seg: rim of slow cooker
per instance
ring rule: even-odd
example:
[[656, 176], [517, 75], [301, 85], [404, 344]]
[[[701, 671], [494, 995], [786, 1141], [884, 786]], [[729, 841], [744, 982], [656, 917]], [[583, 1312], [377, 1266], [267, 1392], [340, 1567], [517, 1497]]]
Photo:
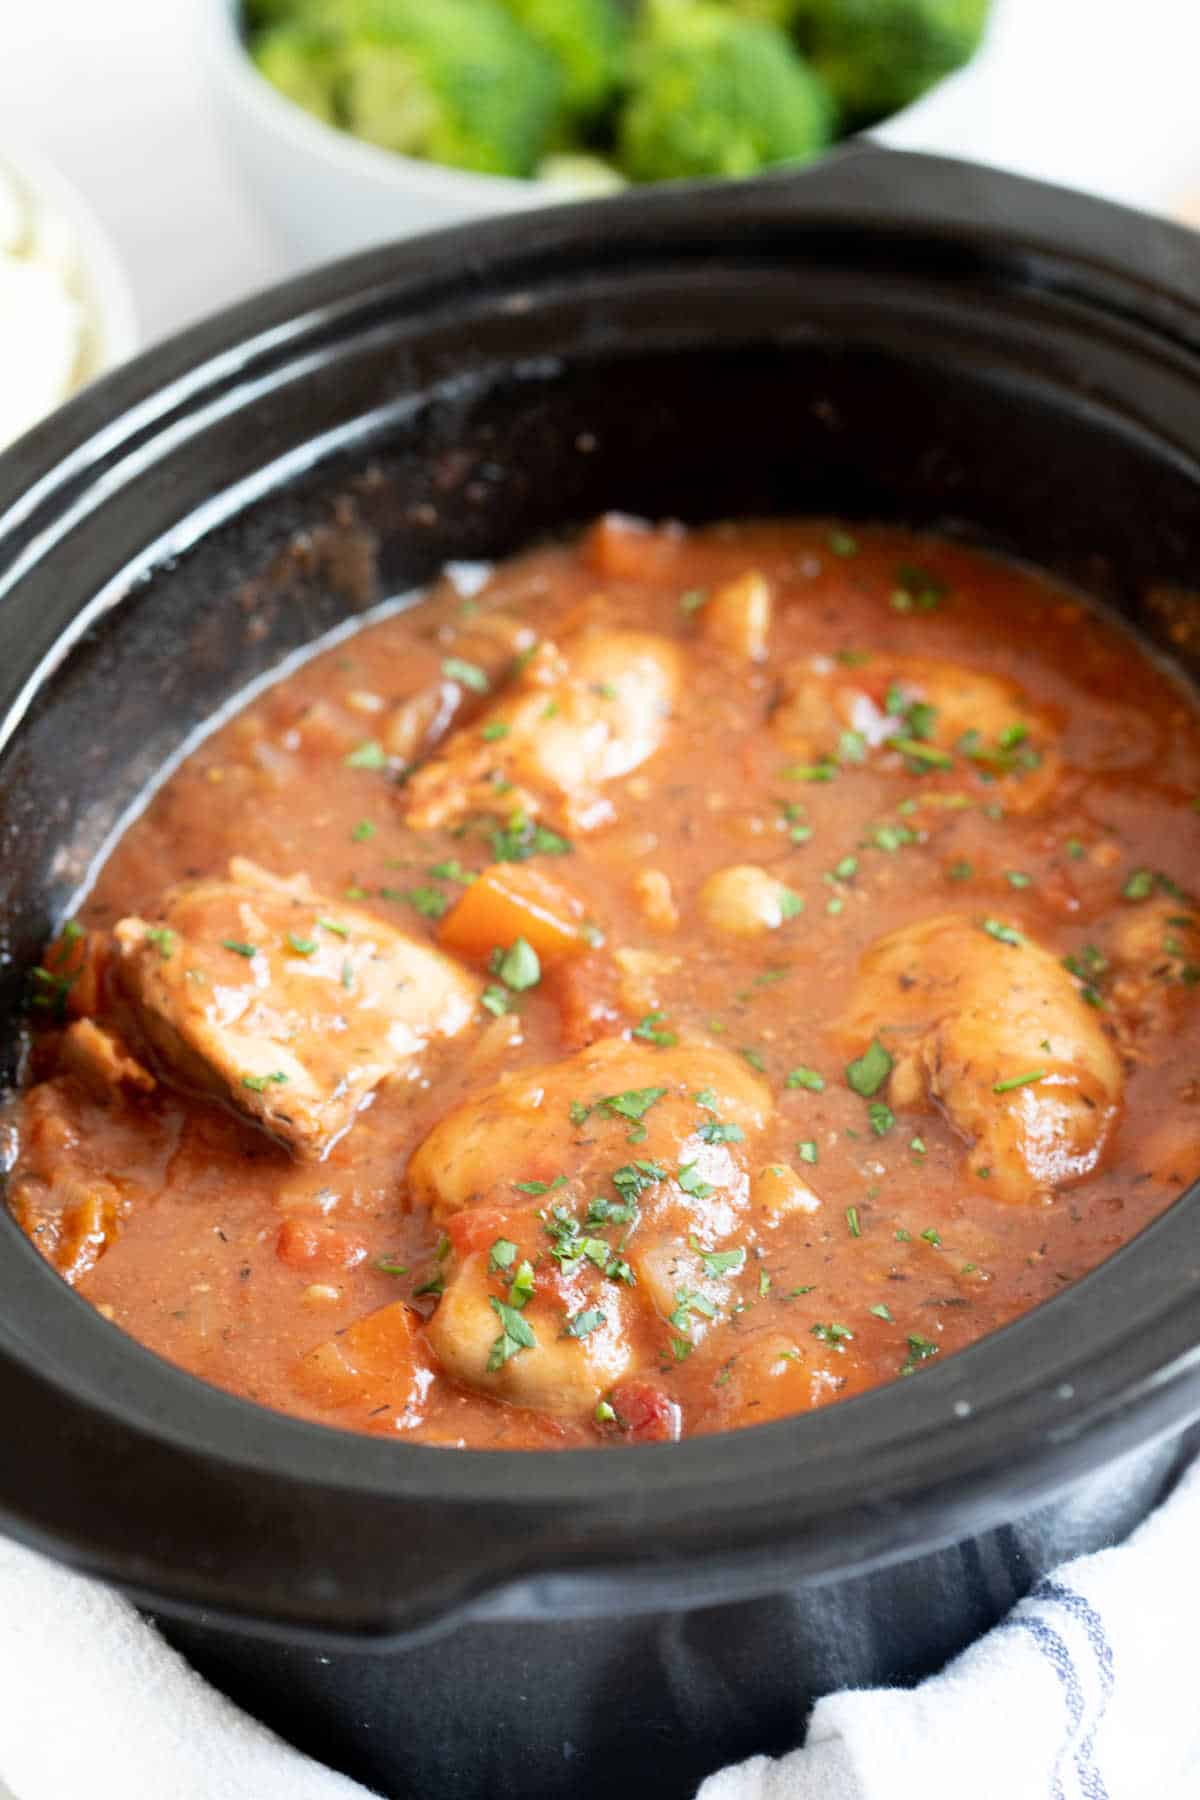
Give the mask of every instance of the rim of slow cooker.
[[[1107, 1262], [1052, 1300], [919, 1376], [797, 1418], [668, 1445], [543, 1452], [472, 1451], [374, 1439], [273, 1413], [207, 1385], [155, 1356], [107, 1322], [50, 1270], [6, 1213], [0, 1273], [0, 1391], [23, 1439], [0, 1473], [0, 1515], [9, 1531], [150, 1600], [346, 1637], [424, 1631], [467, 1607], [599, 1611], [739, 1595], [892, 1560], [1027, 1509], [1113, 1456], [1168, 1435], [1200, 1410], [1200, 1290], [1194, 1246], [1199, 1185]], [[517, 269], [525, 283], [619, 253], [622, 239], [653, 235], [667, 253], [690, 241], [722, 249], [783, 224], [1003, 241], [1044, 262], [1066, 305], [1090, 304], [1200, 362], [1200, 247], [1182, 230], [1120, 208], [988, 170], [854, 144], [815, 171], [775, 175], [741, 188], [710, 184], [493, 221], [355, 257], [277, 287], [154, 349], [92, 387], [0, 459], [0, 605], [64, 509], [76, 520], [102, 501], [102, 472], [265, 369], [295, 359], [409, 291], [426, 298], [438, 279], [467, 269], [494, 284]], [[420, 1524], [411, 1545], [397, 1529]]]

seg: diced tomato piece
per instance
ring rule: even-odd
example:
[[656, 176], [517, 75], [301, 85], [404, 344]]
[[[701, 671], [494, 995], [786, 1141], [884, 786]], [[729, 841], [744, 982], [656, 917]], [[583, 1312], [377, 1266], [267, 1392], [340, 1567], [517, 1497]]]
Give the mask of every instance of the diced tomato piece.
[[498, 864], [483, 870], [441, 922], [437, 936], [442, 947], [476, 961], [485, 963], [495, 947], [508, 947], [518, 938], [525, 938], [545, 965], [584, 953], [588, 946], [580, 924], [585, 908], [567, 887], [535, 868], [518, 864]]
[[444, 1230], [457, 1256], [463, 1257], [489, 1247], [498, 1238], [509, 1234], [511, 1219], [507, 1211], [493, 1207], [467, 1207], [444, 1220]]
[[277, 1236], [276, 1253], [279, 1259], [290, 1268], [302, 1271], [318, 1269], [349, 1269], [362, 1262], [367, 1254], [367, 1247], [358, 1236], [334, 1225], [310, 1219], [292, 1217], [284, 1221]]
[[609, 1396], [610, 1403], [624, 1432], [631, 1440], [641, 1442], [675, 1442], [681, 1437], [682, 1415], [680, 1405], [659, 1388], [647, 1381], [631, 1380], [618, 1385]]
[[419, 1317], [404, 1301], [395, 1301], [370, 1313], [303, 1356], [292, 1371], [296, 1388], [318, 1406], [340, 1407], [360, 1402], [410, 1410], [420, 1404], [432, 1380], [432, 1368]]
[[583, 557], [598, 573], [611, 577], [651, 580], [665, 573], [677, 559], [686, 542], [682, 528], [671, 525], [655, 528], [643, 521], [623, 514], [611, 513], [601, 518], [584, 537], [582, 548]]
[[618, 972], [610, 956], [596, 952], [555, 968], [545, 987], [559, 1007], [565, 1048], [572, 1051], [585, 1048], [620, 1024], [623, 1016], [618, 1001]]

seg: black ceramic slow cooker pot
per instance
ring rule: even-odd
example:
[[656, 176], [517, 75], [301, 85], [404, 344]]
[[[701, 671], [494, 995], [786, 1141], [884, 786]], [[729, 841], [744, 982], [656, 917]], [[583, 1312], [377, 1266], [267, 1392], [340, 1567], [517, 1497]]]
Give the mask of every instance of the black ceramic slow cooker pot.
[[[0, 459], [0, 1011], [8, 1077], [17, 1074], [23, 972], [148, 784], [220, 705], [316, 635], [457, 559], [497, 556], [612, 507], [654, 516], [830, 512], [930, 525], [1028, 558], [1097, 593], [1191, 677], [1200, 653], [1200, 245], [1166, 224], [972, 167], [855, 147], [810, 172], [511, 217], [359, 257], [276, 290], [166, 344], [90, 390]], [[0, 1516], [7, 1531], [133, 1594], [215, 1681], [299, 1744], [393, 1797], [683, 1795], [723, 1761], [798, 1743], [813, 1696], [843, 1684], [918, 1679], [985, 1628], [1053, 1561], [1122, 1534], [1164, 1490], [1200, 1409], [1200, 1194], [1192, 1192], [1104, 1267], [1014, 1325], [907, 1380], [813, 1415], [685, 1444], [549, 1454], [462, 1452], [342, 1434], [254, 1408], [169, 1367], [109, 1326], [51, 1272], [7, 1217], [0, 1218]]]

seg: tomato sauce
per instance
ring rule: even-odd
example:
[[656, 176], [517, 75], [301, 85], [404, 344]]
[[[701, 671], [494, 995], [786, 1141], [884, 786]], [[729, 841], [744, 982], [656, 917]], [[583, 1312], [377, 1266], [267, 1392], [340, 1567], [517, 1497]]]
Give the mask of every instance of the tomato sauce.
[[[944, 540], [826, 522], [728, 524], [690, 533], [610, 519], [572, 545], [538, 549], [497, 568], [479, 591], [461, 575], [298, 667], [213, 732], [153, 795], [36, 978], [31, 1082], [6, 1115], [10, 1203], [35, 1242], [104, 1316], [170, 1361], [259, 1404], [345, 1428], [449, 1445], [545, 1449], [713, 1432], [798, 1412], [924, 1369], [1075, 1282], [1162, 1211], [1200, 1170], [1200, 951], [1191, 896], [1200, 884], [1200, 731], [1192, 698], [1091, 603], [1033, 572]], [[264, 945], [213, 938], [205, 965], [235, 985], [339, 955], [348, 995], [363, 976], [351, 953], [373, 926], [438, 953], [471, 983], [464, 1016], [359, 1096], [337, 1132], [327, 1108], [304, 1140], [286, 1104], [297, 1074], [197, 1076], [198, 1042], [145, 984], [191, 952], [161, 898], [178, 885], [222, 879], [239, 856], [277, 880], [304, 875], [329, 912]], [[148, 920], [143, 986], [119, 989], [115, 927]], [[616, 660], [613, 681], [572, 676], [589, 647]], [[640, 643], [647, 659], [639, 693], [620, 685]], [[611, 691], [618, 728], [592, 717]]]

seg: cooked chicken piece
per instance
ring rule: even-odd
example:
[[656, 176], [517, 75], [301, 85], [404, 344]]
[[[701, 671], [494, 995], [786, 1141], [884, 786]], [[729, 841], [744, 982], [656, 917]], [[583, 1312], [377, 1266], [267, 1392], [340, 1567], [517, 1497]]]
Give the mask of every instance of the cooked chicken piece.
[[203, 881], [168, 891], [153, 922], [127, 918], [114, 928], [116, 984], [131, 1004], [138, 1028], [166, 1069], [185, 1086], [220, 1095], [305, 1159], [321, 1159], [374, 1091], [388, 1077], [417, 1078], [420, 1053], [432, 1039], [454, 1036], [465, 1028], [475, 1008], [479, 984], [440, 953], [405, 937], [368, 914], [313, 894], [303, 877], [284, 881], [235, 858], [230, 879]]
[[716, 589], [699, 610], [699, 625], [702, 638], [741, 661], [752, 663], [763, 661], [767, 657], [773, 604], [772, 588], [766, 578], [757, 571], [749, 571], [739, 578]]
[[59, 1054], [60, 1065], [66, 1071], [74, 1075], [101, 1101], [116, 1097], [124, 1088], [150, 1092], [156, 1085], [154, 1078], [131, 1054], [116, 1032], [99, 1026], [90, 1018], [80, 1018], [70, 1025], [64, 1034]]
[[785, 669], [781, 700], [772, 717], [772, 729], [793, 756], [807, 761], [830, 756], [852, 763], [874, 754], [899, 755], [913, 771], [957, 784], [982, 782], [1010, 812], [1027, 812], [1041, 802], [1058, 780], [1060, 762], [1053, 723], [1029, 705], [1016, 683], [950, 662], [884, 653], [847, 667], [818, 654]]
[[643, 1356], [660, 1357], [669, 1334], [698, 1343], [712, 1319], [728, 1311], [731, 1282], [745, 1265], [746, 1250], [731, 1241], [748, 1222], [751, 1146], [773, 1111], [769, 1089], [732, 1053], [700, 1041], [655, 1050], [610, 1037], [557, 1064], [512, 1074], [442, 1119], [411, 1158], [407, 1176], [411, 1197], [431, 1207], [453, 1246], [430, 1338], [442, 1362], [464, 1382], [522, 1404], [587, 1418], [604, 1392]]
[[777, 929], [802, 909], [803, 901], [782, 881], [757, 865], [733, 865], [716, 872], [705, 881], [699, 893], [699, 907], [705, 922], [713, 929], [727, 935], [749, 937]]
[[559, 651], [545, 644], [517, 677], [511, 693], [485, 715], [480, 727], [455, 733], [442, 752], [415, 774], [409, 785], [407, 823], [417, 830], [449, 825], [471, 811], [542, 818], [575, 832], [587, 831], [612, 819], [612, 803], [598, 790], [641, 766], [661, 744], [680, 681], [680, 652], [669, 640], [646, 633], [591, 629], [566, 640]]
[[[848, 1048], [859, 1058], [876, 1039], [894, 1059], [889, 1088], [893, 1104], [907, 1106], [934, 1100], [973, 1147], [968, 1166], [1000, 1197], [1017, 1201], [1079, 1181], [1099, 1165], [1114, 1132], [1123, 1099], [1120, 1064], [1097, 1011], [1086, 1004], [1062, 962], [1004, 921], [979, 922], [951, 913], [902, 928], [878, 941], [863, 957], [842, 1031]], [[858, 1078], [880, 1091], [887, 1072], [887, 1062], [876, 1049]]]
[[537, 638], [532, 628], [504, 613], [477, 614], [466, 626], [448, 634], [442, 678], [400, 702], [389, 715], [380, 732], [385, 752], [409, 764], [427, 755], [470, 713], [479, 709], [482, 695], [501, 686], [517, 658], [534, 648]]
[[1070, 962], [1085, 983], [1092, 983], [1106, 996], [1128, 1047], [1139, 1053], [1146, 1038], [1165, 1029], [1182, 1001], [1200, 984], [1200, 920], [1186, 899], [1162, 895], [1131, 905], [1109, 943], [1107, 957], [1091, 945], [1074, 954]]

